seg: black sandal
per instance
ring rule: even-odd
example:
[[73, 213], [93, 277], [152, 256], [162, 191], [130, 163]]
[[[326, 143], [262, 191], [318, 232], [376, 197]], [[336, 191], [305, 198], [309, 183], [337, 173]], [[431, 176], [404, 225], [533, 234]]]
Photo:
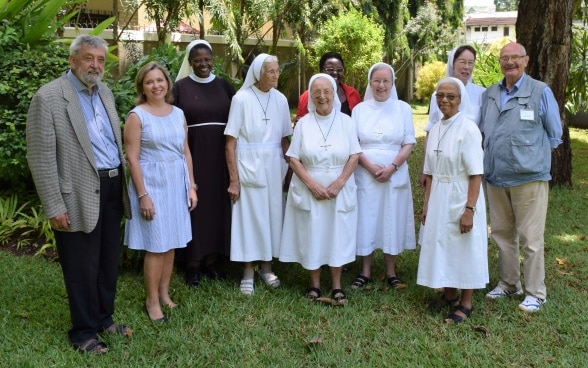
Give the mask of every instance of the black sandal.
[[95, 338], [91, 338], [81, 343], [72, 343], [73, 348], [78, 351], [82, 353], [87, 353], [97, 355], [102, 355], [106, 353], [108, 349], [106, 343]]
[[[457, 324], [462, 322], [467, 318], [469, 318], [474, 309], [474, 305], [469, 309], [464, 306], [460, 304], [457, 304], [459, 305], [455, 306], [454, 311], [445, 318], [444, 322], [446, 323], [450, 323]], [[455, 313], [458, 311], [462, 312], [465, 316], [466, 317], [464, 317]]]
[[348, 300], [346, 296], [346, 295], [342, 289], [333, 289], [331, 295], [332, 295], [332, 299], [338, 304], [335, 305], [341, 305], [345, 304]]
[[437, 312], [448, 307], [456, 307], [456, 303], [460, 302], [458, 297], [457, 297], [453, 299], [446, 299], [445, 294], [442, 294], [440, 298], [432, 300], [428, 303], [428, 309], [432, 311]]
[[387, 282], [390, 286], [392, 288], [398, 288], [398, 286], [402, 284], [402, 281], [396, 276], [391, 276], [387, 277]]
[[314, 301], [318, 298], [320, 298], [322, 294], [320, 289], [315, 287], [309, 287], [306, 292], [306, 296], [309, 300]]
[[356, 277], [351, 285], [351, 290], [356, 290], [364, 288], [367, 284], [371, 282], [371, 279], [361, 274]]

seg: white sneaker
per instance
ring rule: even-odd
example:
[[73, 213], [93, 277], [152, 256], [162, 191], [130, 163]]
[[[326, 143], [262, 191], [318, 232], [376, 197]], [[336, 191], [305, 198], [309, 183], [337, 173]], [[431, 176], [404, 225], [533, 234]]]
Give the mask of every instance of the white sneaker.
[[501, 288], [497, 285], [494, 289], [486, 294], [486, 298], [489, 299], [497, 299], [503, 297], [515, 295], [520, 295], [524, 292], [520, 289], [514, 290], [513, 291], [505, 290]]
[[527, 295], [523, 301], [523, 302], [518, 305], [519, 309], [525, 312], [529, 312], [530, 313], [539, 311], [541, 309], [542, 305], [546, 303], [546, 299], [542, 299], [529, 295]]

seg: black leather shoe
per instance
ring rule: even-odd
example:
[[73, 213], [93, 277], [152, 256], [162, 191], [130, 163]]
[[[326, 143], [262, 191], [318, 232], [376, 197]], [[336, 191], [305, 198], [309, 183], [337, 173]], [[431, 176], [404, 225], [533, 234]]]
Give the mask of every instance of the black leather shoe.
[[205, 275], [209, 278], [213, 280], [223, 280], [227, 277], [226, 276], [219, 268], [218, 269], [216, 264], [213, 263], [208, 265], [203, 266], [203, 271]]
[[199, 286], [200, 282], [200, 273], [198, 268], [196, 267], [188, 267], [186, 271], [185, 278], [186, 284], [191, 287], [196, 288]]

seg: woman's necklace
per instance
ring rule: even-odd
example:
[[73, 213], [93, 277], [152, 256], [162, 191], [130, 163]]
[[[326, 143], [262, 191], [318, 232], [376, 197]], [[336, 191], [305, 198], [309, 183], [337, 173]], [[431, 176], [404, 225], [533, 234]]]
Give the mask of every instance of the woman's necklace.
[[253, 90], [253, 86], [250, 87], [254, 94], [264, 114], [264, 118], [262, 119], [265, 123], [267, 126], [267, 122], [271, 119], [267, 118], [267, 113], [269, 104], [271, 97], [271, 88], [269, 91], [268, 98], [265, 109], [264, 109], [262, 104], [254, 89]]
[[441, 140], [442, 140], [448, 131], [453, 125], [453, 121], [451, 122], [450, 122], [448, 127], [443, 131], [443, 134], [441, 134], [441, 125], [444, 125], [440, 123], [439, 124], [439, 136], [437, 145], [437, 149], [433, 151], [437, 154], [437, 155], [443, 151], [439, 149], [439, 148]]
[[327, 140], [334, 122], [337, 112], [336, 110], [335, 112], [328, 131], [327, 132], [326, 137], [320, 125], [316, 116], [316, 112], [314, 112], [314, 115], [315, 121], [317, 125], [318, 126], [322, 136], [323, 137], [324, 145], [321, 145], [320, 147], [325, 149], [326, 152], [331, 145], [327, 145]]

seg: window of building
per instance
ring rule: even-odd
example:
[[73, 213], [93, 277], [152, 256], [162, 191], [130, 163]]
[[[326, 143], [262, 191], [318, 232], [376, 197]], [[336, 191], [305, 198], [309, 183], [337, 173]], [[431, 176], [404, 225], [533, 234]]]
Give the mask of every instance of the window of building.
[[488, 32], [488, 27], [482, 27], [482, 32]]
[[503, 34], [505, 36], [509, 36], [510, 32], [510, 28], [508, 27], [504, 27]]
[[480, 32], [480, 27], [475, 27], [474, 30], [476, 32]]
[[496, 26], [492, 26], [491, 29], [492, 32], [494, 32], [498, 31], [498, 27]]

